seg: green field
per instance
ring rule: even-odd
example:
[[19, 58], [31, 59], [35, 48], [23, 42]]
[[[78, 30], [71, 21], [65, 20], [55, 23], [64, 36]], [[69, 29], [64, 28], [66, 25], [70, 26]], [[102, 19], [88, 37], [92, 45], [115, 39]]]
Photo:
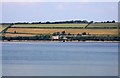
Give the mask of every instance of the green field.
[[10, 25], [1, 25], [0, 23], [0, 32], [9, 26]]
[[41, 27], [39, 28], [46, 27], [84, 27], [88, 24], [19, 24], [11, 26], [14, 27], [39, 27], [37, 28]]
[[[94, 23], [89, 25], [88, 24], [16, 24], [11, 27], [17, 27], [17, 28], [55, 28], [56, 29], [58, 28], [59, 29], [59, 28], [62, 28], [63, 29], [65, 28], [66, 29], [66, 28], [71, 28], [71, 29], [84, 29], [85, 27], [89, 29], [116, 29], [118, 27], [118, 23]], [[87, 25], [88, 25], [88, 26]], [[87, 26], [87, 27], [86, 26]]]
[[93, 24], [91, 24], [86, 28], [117, 28], [118, 27], [118, 23], [97, 23]]

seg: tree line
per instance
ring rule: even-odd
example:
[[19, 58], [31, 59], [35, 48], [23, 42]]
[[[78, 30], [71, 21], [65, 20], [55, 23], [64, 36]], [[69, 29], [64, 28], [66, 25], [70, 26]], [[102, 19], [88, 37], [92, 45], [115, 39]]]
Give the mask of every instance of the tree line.
[[[66, 40], [67, 41], [120, 41], [120, 37], [114, 36], [116, 37], [110, 37], [96, 36], [85, 36], [87, 37], [78, 35], [77, 36], [73, 36], [69, 37], [69, 35]], [[30, 41], [28, 40], [33, 40], [37, 41], [35, 40], [44, 41], [63, 41], [66, 39], [61, 38], [57, 40], [52, 39], [50, 35], [43, 35], [39, 36], [35, 36], [27, 37], [23, 36], [22, 38], [22, 36], [12, 37], [4, 37], [6, 36], [1, 37], [1, 40], [5, 41], [4, 40], [10, 41], [17, 40], [19, 41], [24, 40]]]
[[111, 21], [105, 21], [97, 22], [84, 20], [70, 20], [68, 21], [64, 21], [52, 22], [48, 21], [44, 22], [30, 22], [32, 23], [28, 22], [24, 22], [10, 23], [2, 23], [2, 25], [15, 24], [85, 24], [98, 23], [115, 23], [115, 20]]

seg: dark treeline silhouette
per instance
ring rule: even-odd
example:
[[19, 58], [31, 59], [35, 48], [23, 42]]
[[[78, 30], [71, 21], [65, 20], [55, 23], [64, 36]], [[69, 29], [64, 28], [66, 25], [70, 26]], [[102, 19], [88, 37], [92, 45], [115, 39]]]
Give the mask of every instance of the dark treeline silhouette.
[[94, 23], [115, 23], [115, 20], [111, 21], [107, 21], [97, 22]]
[[[62, 37], [56, 40], [57, 41], [64, 41], [62, 40], [71, 41], [76, 41], [74, 40], [81, 41], [120, 41], [120, 37], [114, 36], [115, 37], [110, 37], [96, 36], [82, 36], [78, 34], [77, 36], [72, 35], [74, 36], [68, 36], [66, 37], [67, 39], [62, 38]], [[50, 35], [43, 35], [39, 36], [35, 36], [27, 37], [28, 36], [24, 37], [17, 36], [15, 37], [6, 37], [4, 36], [0, 38], [0, 40], [4, 40], [2, 41], [6, 40], [9, 41], [16, 40], [20, 41], [21, 40], [28, 40], [26, 41], [33, 40], [37, 40], [42, 41], [40, 40], [45, 41], [53, 41], [53, 40]]]
[[0, 25], [11, 25], [15, 23], [13, 23], [0, 23]]
[[84, 20], [72, 20], [68, 21], [64, 21], [50, 22], [51, 21], [43, 22], [33, 22], [31, 23], [27, 22], [23, 22], [13, 23], [16, 24], [85, 24], [98, 23], [115, 23], [115, 20], [111, 21], [97, 22]]
[[105, 21], [97, 22], [84, 20], [72, 20], [68, 21], [62, 21], [52, 22], [48, 21], [44, 22], [31, 22], [33, 23], [28, 22], [24, 22], [10, 23], [0, 23], [0, 24], [4, 25], [15, 24], [83, 24], [81, 23], [85, 24], [98, 23], [115, 23], [115, 20], [111, 21]]
[[49, 21], [45, 22], [31, 22], [33, 23], [25, 22], [20, 22], [14, 24], [65, 24], [78, 23], [90, 23], [86, 20], [82, 20], [84, 21], [78, 20], [72, 20], [68, 21], [64, 21], [52, 22]]

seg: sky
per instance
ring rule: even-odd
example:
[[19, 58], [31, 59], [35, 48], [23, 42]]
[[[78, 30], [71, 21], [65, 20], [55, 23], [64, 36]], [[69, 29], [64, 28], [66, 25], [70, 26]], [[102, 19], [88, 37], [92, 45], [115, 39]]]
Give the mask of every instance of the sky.
[[0, 0], [3, 2], [119, 2], [119, 0]]
[[118, 20], [118, 3], [116, 2], [3, 2], [2, 5], [2, 22], [36, 22], [43, 21], [41, 22], [48, 21], [56, 21], [73, 20], [80, 20], [97, 21], [107, 21]]

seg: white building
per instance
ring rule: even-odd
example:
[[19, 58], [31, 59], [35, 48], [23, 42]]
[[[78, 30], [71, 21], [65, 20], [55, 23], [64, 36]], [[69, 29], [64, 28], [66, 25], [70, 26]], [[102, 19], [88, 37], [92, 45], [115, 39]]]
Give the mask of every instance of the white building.
[[56, 40], [59, 39], [59, 36], [52, 36], [52, 39]]

